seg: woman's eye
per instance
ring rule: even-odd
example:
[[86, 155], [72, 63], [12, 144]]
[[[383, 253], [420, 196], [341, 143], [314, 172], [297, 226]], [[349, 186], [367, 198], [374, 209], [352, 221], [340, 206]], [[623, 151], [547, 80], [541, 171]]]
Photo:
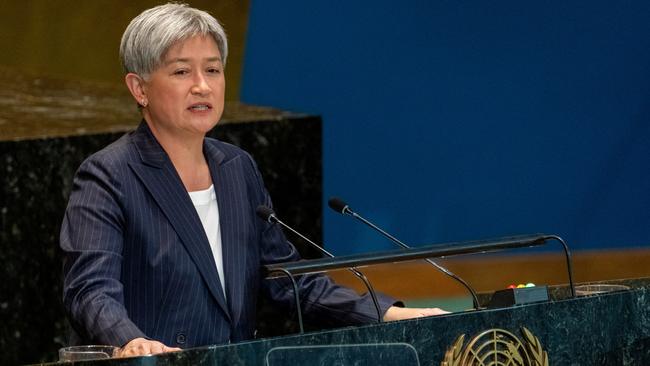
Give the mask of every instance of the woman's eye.
[[221, 72], [222, 71], [218, 68], [209, 68], [208, 70], [208, 74], [209, 73], [217, 74]]
[[190, 71], [183, 69], [179, 70], [174, 71], [174, 75], [184, 75], [188, 73]]

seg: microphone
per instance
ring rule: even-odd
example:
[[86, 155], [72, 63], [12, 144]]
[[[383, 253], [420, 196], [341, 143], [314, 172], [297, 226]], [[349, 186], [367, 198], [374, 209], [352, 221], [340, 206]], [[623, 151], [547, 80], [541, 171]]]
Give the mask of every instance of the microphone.
[[[277, 217], [272, 209], [267, 206], [259, 205], [256, 209], [256, 214], [263, 220], [272, 224], [276, 223], [287, 229], [314, 247], [328, 257], [333, 258], [334, 255], [299, 232], [283, 222], [279, 219]], [[365, 275], [353, 267], [347, 268], [362, 281], [363, 281], [369, 292], [377, 312], [378, 319], [378, 323], [382, 323], [382, 314], [380, 306], [374, 290], [372, 286]]]
[[[351, 216], [360, 221], [401, 247], [406, 249], [411, 248], [401, 241], [377, 226], [352, 210], [346, 202], [337, 197], [333, 197], [328, 200], [328, 205], [330, 208], [338, 213]], [[428, 258], [424, 260], [443, 273], [457, 281], [469, 291], [472, 297], [474, 307], [476, 310], [480, 309], [480, 304], [476, 293], [469, 285], [469, 284], [449, 270]]]

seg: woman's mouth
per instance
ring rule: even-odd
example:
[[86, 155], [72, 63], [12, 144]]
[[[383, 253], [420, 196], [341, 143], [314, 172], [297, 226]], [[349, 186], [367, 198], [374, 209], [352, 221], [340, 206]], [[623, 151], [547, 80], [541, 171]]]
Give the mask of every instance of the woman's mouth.
[[206, 111], [212, 109], [211, 105], [207, 104], [195, 104], [191, 106], [188, 109], [192, 111]]

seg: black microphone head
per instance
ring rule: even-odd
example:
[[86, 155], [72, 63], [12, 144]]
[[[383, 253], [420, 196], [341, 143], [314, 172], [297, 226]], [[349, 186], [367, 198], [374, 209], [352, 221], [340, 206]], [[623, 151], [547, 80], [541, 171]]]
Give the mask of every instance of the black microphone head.
[[256, 209], [256, 213], [259, 217], [265, 221], [271, 222], [272, 217], [274, 217], [274, 211], [270, 208], [266, 206], [262, 205], [259, 205]]
[[349, 208], [348, 204], [341, 199], [337, 197], [331, 197], [328, 201], [328, 206], [335, 211], [342, 214], [346, 214], [347, 212], [345, 211], [349, 210]]

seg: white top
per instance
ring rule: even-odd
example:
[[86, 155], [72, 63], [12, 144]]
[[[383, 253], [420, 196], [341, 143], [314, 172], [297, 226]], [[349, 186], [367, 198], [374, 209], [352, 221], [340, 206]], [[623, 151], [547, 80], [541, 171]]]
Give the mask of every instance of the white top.
[[188, 192], [195, 208], [196, 209], [209, 242], [216, 265], [223, 292], [225, 297], [225, 281], [223, 267], [222, 245], [219, 221], [219, 212], [214, 187], [212, 184], [208, 189], [199, 191]]

